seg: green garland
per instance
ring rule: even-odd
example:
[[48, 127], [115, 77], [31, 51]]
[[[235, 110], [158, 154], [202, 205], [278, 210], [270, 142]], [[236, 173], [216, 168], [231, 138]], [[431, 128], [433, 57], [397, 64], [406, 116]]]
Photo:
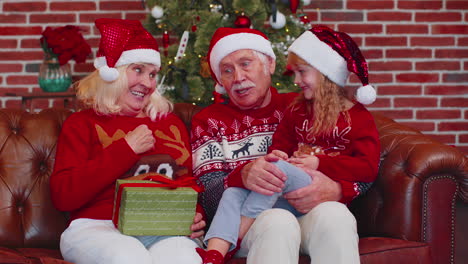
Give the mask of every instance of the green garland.
[[[296, 91], [298, 90], [290, 76], [283, 75], [286, 65], [286, 54], [287, 48], [296, 37], [309, 28], [298, 20], [297, 15], [291, 15], [289, 8], [283, 1], [275, 2], [277, 10], [286, 15], [286, 26], [280, 29], [274, 29], [268, 26], [268, 19], [272, 10], [271, 0], [232, 0], [218, 1], [196, 0], [147, 0], [146, 4], [150, 10], [155, 6], [162, 7], [164, 14], [158, 20], [149, 13], [146, 20], [145, 27], [160, 40], [164, 33], [168, 31], [171, 41], [166, 56], [162, 44], [160, 48], [163, 67], [159, 76], [164, 76], [164, 82], [159, 89], [174, 102], [188, 102], [204, 106], [212, 103], [212, 93], [214, 89], [214, 83], [210, 75], [206, 57], [210, 40], [215, 30], [219, 27], [234, 27], [234, 20], [243, 13], [250, 19], [252, 28], [258, 29], [265, 33], [271, 41], [277, 56], [276, 72], [272, 77], [272, 84], [281, 92]], [[189, 31], [189, 40], [183, 58], [177, 61], [174, 59], [179, 46], [179, 41], [184, 31]]]

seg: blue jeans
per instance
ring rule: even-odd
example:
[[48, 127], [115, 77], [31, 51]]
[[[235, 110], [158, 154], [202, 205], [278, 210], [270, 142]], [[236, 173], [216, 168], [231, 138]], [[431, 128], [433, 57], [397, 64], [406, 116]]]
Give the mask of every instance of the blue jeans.
[[256, 218], [262, 212], [268, 209], [275, 208], [280, 208], [285, 209], [291, 212], [296, 216], [301, 216], [302, 214], [295, 210], [285, 199], [280, 196], [285, 193], [310, 185], [312, 181], [311, 176], [301, 169], [285, 161], [281, 160], [273, 163], [287, 175], [287, 179], [282, 192], [276, 193], [270, 196], [261, 194], [240, 188], [232, 187], [225, 190], [221, 199], [216, 213], [204, 240], [205, 245], [210, 238], [218, 237], [231, 243], [230, 251], [236, 247], [239, 234], [241, 215], [251, 218]]

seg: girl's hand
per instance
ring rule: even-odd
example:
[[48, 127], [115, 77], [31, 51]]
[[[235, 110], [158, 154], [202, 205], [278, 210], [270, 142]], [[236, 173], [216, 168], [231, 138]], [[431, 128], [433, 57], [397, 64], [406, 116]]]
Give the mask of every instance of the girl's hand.
[[190, 236], [190, 238], [194, 239], [202, 236], [203, 234], [204, 236], [204, 229], [206, 225], [206, 222], [204, 221], [201, 213], [197, 212], [194, 217], [194, 219], [193, 223], [190, 228], [192, 232], [192, 233]]
[[299, 156], [291, 157], [288, 161], [292, 164], [300, 168], [304, 169], [317, 170], [317, 169], [319, 165], [319, 161], [318, 157], [314, 155], [300, 154]]

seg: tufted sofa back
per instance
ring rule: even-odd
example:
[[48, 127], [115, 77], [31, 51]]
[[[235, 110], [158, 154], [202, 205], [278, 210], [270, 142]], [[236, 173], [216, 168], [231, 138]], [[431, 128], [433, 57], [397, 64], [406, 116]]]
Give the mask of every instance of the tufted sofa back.
[[52, 172], [55, 158], [56, 143], [63, 122], [70, 112], [66, 110], [46, 110], [38, 114], [32, 114], [19, 110], [6, 109], [0, 111], [0, 245], [11, 247], [30, 247], [57, 248], [60, 235], [67, 224], [66, 215], [57, 211], [51, 203], [49, 191], [49, 178]]

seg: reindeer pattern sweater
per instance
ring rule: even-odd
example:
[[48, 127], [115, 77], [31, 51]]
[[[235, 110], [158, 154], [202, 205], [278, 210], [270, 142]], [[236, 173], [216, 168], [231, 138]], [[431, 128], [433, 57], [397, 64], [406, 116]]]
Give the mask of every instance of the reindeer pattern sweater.
[[[270, 88], [272, 93], [272, 101], [266, 107], [253, 110], [241, 110], [231, 103], [210, 105], [194, 116], [192, 123], [191, 140], [193, 155], [194, 176], [205, 186], [205, 190], [200, 196], [200, 203], [205, 211], [209, 222], [214, 215], [220, 199], [225, 188], [230, 187], [239, 187], [244, 188], [240, 172], [243, 167], [251, 161], [266, 154], [272, 142], [272, 137], [279, 123], [283, 120], [285, 111], [297, 94], [295, 93], [279, 94], [274, 88]], [[341, 185], [343, 190], [354, 190], [356, 183], [343, 181]], [[353, 197], [357, 194], [353, 191], [349, 193], [343, 193], [343, 196]], [[292, 135], [284, 138], [289, 139]]]
[[[115, 115], [105, 116], [96, 114], [94, 110], [88, 109], [73, 114], [65, 120], [58, 141], [54, 171], [50, 179], [50, 184], [52, 200], [57, 209], [70, 212], [71, 220], [79, 218], [105, 219], [110, 220], [112, 216], [115, 188], [115, 183], [117, 179], [136, 175], [147, 172], [156, 172], [171, 177], [180, 177], [191, 176], [192, 161], [187, 129], [181, 120], [173, 114], [169, 114], [153, 122], [148, 118], [138, 118]], [[147, 125], [156, 139], [155, 148], [141, 155], [135, 154], [124, 138], [126, 134], [143, 124]]]

